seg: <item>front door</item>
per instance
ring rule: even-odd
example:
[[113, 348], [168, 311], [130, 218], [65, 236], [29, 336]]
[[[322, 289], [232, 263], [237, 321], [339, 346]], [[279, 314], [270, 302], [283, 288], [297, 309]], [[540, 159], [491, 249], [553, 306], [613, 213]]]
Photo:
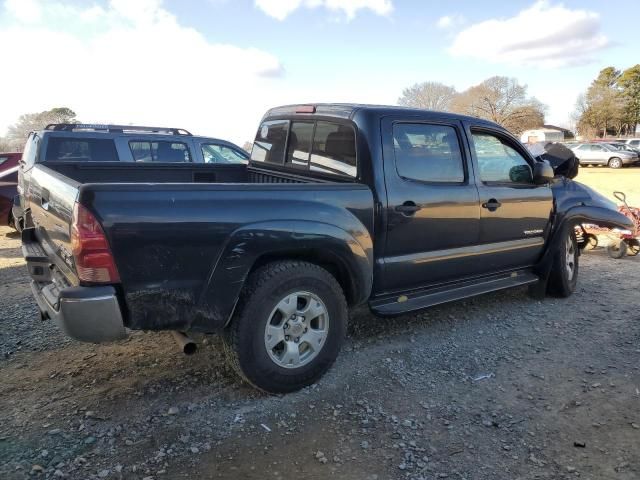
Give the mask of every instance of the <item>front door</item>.
[[533, 160], [522, 144], [501, 131], [485, 127], [475, 127], [471, 125], [468, 131], [474, 159], [474, 166], [481, 205], [480, 242], [486, 252], [482, 257], [482, 268], [487, 272], [504, 271], [533, 265], [541, 256], [544, 246], [553, 206], [553, 197], [549, 185], [535, 185], [533, 181]]
[[477, 189], [474, 183], [469, 152], [463, 140], [462, 125], [456, 121], [426, 122], [387, 118], [383, 122], [383, 149], [385, 178], [387, 193], [387, 227], [383, 271], [380, 282], [385, 293], [404, 291], [441, 283], [476, 273], [478, 269], [468, 256], [479, 241], [480, 208]]

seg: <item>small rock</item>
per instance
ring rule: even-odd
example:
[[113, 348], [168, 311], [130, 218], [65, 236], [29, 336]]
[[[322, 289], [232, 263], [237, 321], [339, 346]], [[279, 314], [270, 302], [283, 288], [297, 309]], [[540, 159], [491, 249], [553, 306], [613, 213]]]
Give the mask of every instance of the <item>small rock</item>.
[[170, 407], [168, 411], [168, 415], [175, 415], [179, 414], [180, 411], [179, 410], [177, 407]]
[[566, 468], [567, 472], [572, 473], [576, 471], [576, 468], [572, 466], [567, 466]]
[[636, 429], [640, 429], [640, 424], [635, 423], [631, 423], [632, 428]]
[[84, 443], [87, 444], [92, 444], [96, 442], [96, 438], [92, 436], [89, 436], [85, 438]]
[[584, 448], [586, 447], [586, 443], [582, 441], [574, 441], [574, 447], [580, 448]]
[[361, 444], [360, 443], [362, 449], [368, 449], [369, 447], [369, 442], [365, 440], [366, 441], [362, 441]]
[[105, 469], [103, 470], [102, 470], [98, 473], [98, 477], [102, 478], [106, 478], [109, 474], [110, 473], [109, 470]]
[[32, 467], [31, 471], [34, 473], [40, 473], [44, 472], [44, 468], [40, 465], [36, 464], [35, 463]]
[[190, 447], [190, 452], [194, 454], [198, 454], [200, 451], [198, 447], [194, 446]]
[[48, 431], [48, 434], [51, 435], [57, 435], [61, 433], [61, 429], [57, 428], [56, 429], [52, 429]]
[[65, 474], [60, 469], [56, 469], [53, 475], [56, 477], [61, 478], [65, 477]]

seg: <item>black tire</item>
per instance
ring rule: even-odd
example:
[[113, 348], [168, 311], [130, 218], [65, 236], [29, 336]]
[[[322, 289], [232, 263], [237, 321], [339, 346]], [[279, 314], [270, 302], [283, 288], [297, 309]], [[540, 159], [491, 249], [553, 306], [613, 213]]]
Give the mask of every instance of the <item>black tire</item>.
[[613, 157], [609, 159], [608, 164], [609, 167], [615, 169], [622, 168], [623, 164], [622, 160], [618, 157]]
[[[330, 273], [317, 265], [301, 261], [279, 261], [262, 266], [251, 274], [241, 294], [232, 322], [223, 338], [227, 357], [235, 371], [246, 381], [255, 387], [269, 393], [286, 393], [295, 391], [315, 383], [332, 366], [338, 355], [346, 334], [348, 315], [347, 303], [340, 285]], [[265, 344], [265, 331], [268, 321], [272, 325], [272, 315], [277, 305], [290, 294], [301, 291], [308, 292], [320, 299], [327, 312], [328, 327], [326, 337], [317, 354], [307, 363], [298, 367], [284, 367], [273, 361]]]
[[[570, 296], [576, 289], [579, 270], [579, 251], [574, 232], [570, 230], [564, 233], [561, 241], [554, 256], [553, 266], [551, 270], [547, 287], [547, 293], [553, 296], [566, 298]], [[573, 259], [573, 266], [571, 275], [567, 266], [569, 256]]]
[[624, 257], [627, 253], [627, 245], [624, 240], [620, 239], [613, 242], [607, 245], [606, 249], [607, 253], [611, 258], [616, 259], [620, 259]]

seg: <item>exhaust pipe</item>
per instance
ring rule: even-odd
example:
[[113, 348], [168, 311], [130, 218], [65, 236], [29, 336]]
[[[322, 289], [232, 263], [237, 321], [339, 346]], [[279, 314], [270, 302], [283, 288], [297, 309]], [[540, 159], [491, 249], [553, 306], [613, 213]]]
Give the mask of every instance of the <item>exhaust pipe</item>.
[[197, 344], [188, 336], [185, 333], [177, 331], [171, 331], [172, 336], [178, 345], [185, 355], [190, 355], [194, 354], [197, 350]]

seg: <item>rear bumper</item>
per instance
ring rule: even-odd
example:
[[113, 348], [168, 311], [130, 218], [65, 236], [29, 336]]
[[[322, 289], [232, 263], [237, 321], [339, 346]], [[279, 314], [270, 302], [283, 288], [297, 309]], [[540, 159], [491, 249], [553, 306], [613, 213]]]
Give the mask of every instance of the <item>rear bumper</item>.
[[112, 286], [98, 287], [69, 287], [58, 291], [53, 283], [44, 284], [32, 280], [31, 288], [41, 312], [56, 322], [67, 335], [79, 341], [97, 343], [113, 341], [125, 338], [127, 334], [124, 326], [121, 311], [115, 290]]
[[33, 228], [22, 231], [22, 251], [29, 273], [32, 278], [31, 289], [43, 317], [53, 319], [67, 335], [79, 341], [98, 343], [118, 340], [126, 337], [127, 332], [124, 326], [123, 317], [115, 288], [111, 286], [94, 286], [88, 287], [72, 286], [68, 283], [49, 259], [35, 237]]

